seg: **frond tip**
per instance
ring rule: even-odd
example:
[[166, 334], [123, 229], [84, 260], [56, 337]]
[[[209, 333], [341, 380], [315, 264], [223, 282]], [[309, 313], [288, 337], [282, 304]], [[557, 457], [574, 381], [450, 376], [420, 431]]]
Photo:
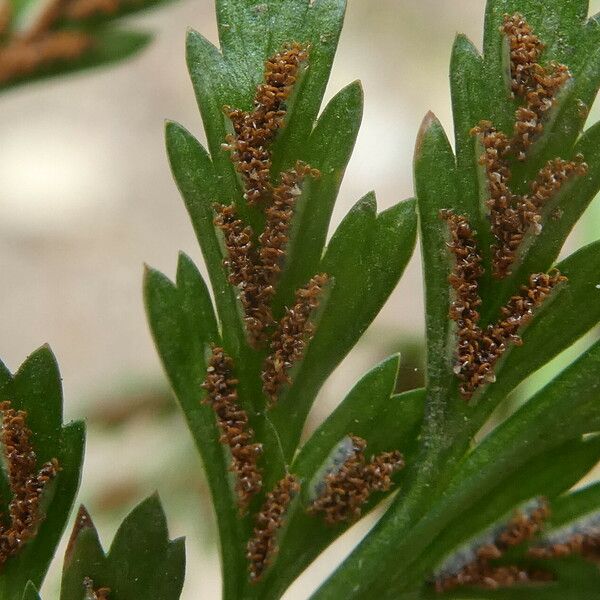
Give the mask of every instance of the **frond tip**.
[[224, 262], [229, 271], [229, 281], [238, 287], [240, 300], [244, 309], [244, 318], [250, 344], [255, 348], [262, 346], [268, 338], [268, 329], [274, 324], [271, 309], [271, 305], [285, 258], [296, 202], [302, 192], [301, 187], [305, 177], [319, 177], [319, 171], [298, 160], [293, 168], [278, 174], [272, 173], [271, 144], [284, 124], [288, 102], [302, 65], [308, 58], [308, 51], [300, 43], [290, 43], [265, 62], [264, 82], [257, 87], [252, 111], [224, 107], [235, 132], [227, 136], [222, 148], [230, 153], [234, 167], [241, 177], [246, 202], [252, 206], [259, 206], [264, 215], [266, 225], [256, 241], [253, 237], [255, 233], [237, 217], [233, 206], [216, 206], [217, 216], [214, 224], [224, 232], [228, 257]]

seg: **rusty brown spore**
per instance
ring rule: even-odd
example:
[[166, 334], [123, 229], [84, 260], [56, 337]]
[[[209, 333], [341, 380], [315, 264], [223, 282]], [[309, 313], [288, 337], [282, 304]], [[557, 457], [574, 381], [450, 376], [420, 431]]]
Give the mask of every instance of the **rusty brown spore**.
[[266, 329], [274, 323], [270, 305], [271, 300], [274, 294], [274, 289], [265, 277], [265, 272], [260, 268], [258, 254], [254, 245], [252, 229], [240, 220], [233, 205], [215, 205], [216, 216], [214, 223], [223, 232], [227, 254], [224, 263], [228, 273], [228, 278], [231, 284], [237, 287], [241, 304], [244, 311], [244, 321], [250, 342], [255, 348], [266, 340]]
[[259, 582], [266, 569], [271, 565], [278, 551], [277, 536], [284, 523], [285, 517], [291, 502], [300, 490], [300, 484], [297, 478], [293, 475], [288, 474], [276, 484], [275, 488], [267, 494], [263, 507], [256, 517], [256, 523], [253, 534], [247, 545], [247, 557], [249, 564], [249, 573], [251, 582]]
[[251, 344], [256, 348], [266, 341], [268, 328], [275, 324], [271, 310], [271, 304], [284, 259], [296, 200], [301, 193], [299, 187], [307, 174], [315, 175], [315, 170], [298, 161], [295, 168], [284, 173], [280, 184], [274, 188], [272, 202], [265, 210], [266, 224], [256, 246], [251, 227], [246, 225], [238, 217], [234, 205], [215, 205], [216, 216], [214, 223], [223, 232], [227, 254], [224, 264], [229, 274], [229, 281], [238, 288], [240, 301], [244, 310], [244, 320]]
[[265, 210], [266, 222], [264, 230], [260, 237], [259, 262], [263, 277], [267, 285], [273, 286], [277, 283], [282, 267], [282, 263], [284, 259], [297, 198], [301, 195], [300, 186], [306, 177], [310, 176], [315, 178], [319, 176], [319, 171], [298, 160], [294, 168], [282, 173], [280, 183], [273, 188], [272, 201]]
[[10, 401], [5, 401], [0, 404], [2, 415], [2, 423], [1, 440], [4, 450], [8, 474], [9, 485], [12, 496], [8, 508], [8, 523], [0, 523], [0, 565], [4, 564], [8, 559], [16, 555], [26, 543], [36, 535], [38, 528], [44, 517], [41, 511], [41, 502], [44, 491], [60, 470], [56, 457], [42, 465], [41, 470], [37, 470], [37, 455], [31, 443], [32, 432], [27, 426], [27, 412], [13, 409]]
[[550, 573], [538, 570], [528, 570], [515, 565], [507, 565], [495, 566], [492, 561], [502, 558], [508, 550], [531, 540], [536, 536], [549, 516], [549, 509], [546, 501], [541, 501], [530, 511], [517, 511], [504, 529], [499, 533], [494, 541], [482, 545], [476, 549], [475, 558], [454, 573], [446, 573], [436, 578], [435, 583], [435, 588], [438, 593], [442, 593], [466, 586], [487, 589], [494, 589], [511, 587], [518, 584], [551, 581], [553, 577]]
[[473, 128], [471, 133], [478, 136], [483, 146], [483, 152], [479, 161], [484, 168], [488, 189], [488, 197], [486, 204], [489, 209], [491, 229], [495, 239], [492, 260], [492, 275], [499, 279], [512, 275], [512, 266], [516, 262], [525, 237], [528, 233], [539, 234], [543, 228], [542, 211], [568, 181], [587, 173], [587, 166], [580, 155], [570, 162], [559, 158], [549, 161], [540, 171], [536, 179], [531, 185], [531, 193], [517, 194], [510, 189], [511, 170], [509, 161], [514, 157], [521, 161], [526, 160], [528, 149], [544, 129], [544, 119], [547, 113], [555, 104], [557, 92], [571, 76], [564, 65], [552, 64], [548, 70], [538, 63], [545, 48], [521, 14], [505, 15], [501, 31], [509, 39], [511, 72], [511, 88], [513, 93], [526, 103], [516, 110], [514, 131], [511, 137], [496, 129], [490, 121], [483, 121]]
[[85, 577], [83, 583], [84, 591], [86, 595], [84, 600], [109, 600], [111, 589], [107, 587], [103, 587], [96, 589], [94, 587], [94, 583], [92, 579], [88, 577]]
[[589, 169], [580, 154], [575, 160], [567, 161], [559, 158], [549, 161], [540, 171], [536, 179], [531, 184], [531, 193], [524, 195], [513, 194], [509, 185], [511, 174], [507, 159], [513, 143], [505, 134], [496, 130], [490, 123], [485, 121], [473, 129], [473, 133], [479, 135], [485, 151], [479, 161], [485, 167], [489, 198], [486, 203], [490, 211], [490, 225], [496, 242], [493, 248], [493, 274], [498, 280], [511, 274], [511, 267], [517, 260], [519, 248], [529, 230], [538, 235], [542, 229], [542, 212], [544, 208], [569, 181], [578, 176], [584, 176]]
[[480, 386], [495, 381], [494, 366], [511, 343], [519, 346], [522, 342], [519, 332], [533, 317], [533, 311], [543, 303], [557, 285], [567, 280], [557, 270], [550, 274], [540, 273], [530, 275], [528, 286], [522, 286], [519, 295], [512, 296], [506, 305], [500, 309], [500, 319], [482, 329], [479, 324], [481, 299], [479, 292], [479, 278], [483, 275], [482, 260], [477, 248], [476, 239], [467, 218], [444, 209], [439, 216], [448, 223], [450, 239], [447, 245], [455, 260], [448, 280], [454, 291], [455, 297], [450, 306], [449, 318], [457, 323], [457, 340], [454, 371], [461, 381], [460, 391], [463, 398], [470, 399]]
[[357, 436], [350, 436], [352, 443], [352, 451], [339, 468], [325, 476], [323, 488], [308, 509], [309, 514], [315, 515], [322, 513], [327, 524], [334, 525], [343, 522], [351, 522], [360, 518], [363, 506], [375, 491], [384, 492], [390, 490], [392, 483], [391, 476], [404, 467], [404, 460], [400, 451], [385, 452], [372, 457], [368, 463], [364, 454], [367, 444], [365, 440]]
[[[440, 214], [441, 218], [447, 222], [450, 234], [450, 240], [446, 245], [455, 258], [454, 266], [448, 280], [456, 295], [450, 309], [450, 318], [457, 322], [459, 330], [459, 338], [465, 340], [473, 334], [479, 335], [479, 329], [477, 325], [480, 315], [478, 310], [481, 304], [478, 282], [484, 271], [482, 264], [482, 259], [477, 246], [475, 235], [466, 217], [454, 213], [448, 210], [443, 210]], [[459, 342], [459, 353], [464, 345]]]
[[461, 388], [461, 393], [466, 399], [470, 398], [480, 385], [495, 381], [493, 370], [496, 363], [506, 351], [511, 343], [518, 346], [522, 345], [522, 340], [519, 334], [520, 329], [529, 323], [533, 317], [535, 309], [540, 307], [550, 295], [556, 286], [566, 281], [566, 277], [556, 271], [549, 274], [543, 273], [532, 274], [529, 279], [529, 286], [521, 286], [521, 293], [512, 297], [506, 305], [500, 309], [501, 315], [500, 319], [496, 322], [487, 326], [484, 330], [477, 346], [477, 353], [473, 355], [473, 361], [466, 365], [461, 364], [459, 374], [464, 376], [464, 382]]
[[234, 473], [236, 480], [235, 488], [241, 515], [246, 513], [251, 499], [262, 489], [262, 474], [257, 464], [262, 452], [262, 445], [254, 441], [254, 432], [249, 426], [248, 414], [239, 406], [236, 387], [238, 383], [233, 374], [233, 360], [227, 356], [221, 347], [213, 347], [205, 381], [202, 386], [206, 391], [206, 397], [203, 403], [211, 405], [216, 414], [218, 423], [221, 433], [220, 442], [229, 448], [232, 459], [230, 470]]
[[326, 274], [318, 274], [313, 277], [306, 286], [296, 291], [295, 302], [285, 313], [272, 336], [270, 343], [270, 351], [264, 363], [262, 373], [263, 389], [271, 407], [277, 402], [278, 396], [283, 385], [291, 383], [290, 370], [302, 357], [307, 346], [314, 333], [314, 325], [311, 319], [319, 305], [322, 291], [329, 279]]
[[286, 103], [297, 80], [301, 65], [308, 59], [308, 51], [300, 44], [292, 42], [265, 62], [264, 82], [257, 87], [252, 111], [246, 111], [225, 107], [225, 111], [233, 125], [234, 133], [227, 136], [224, 149], [230, 152], [233, 163], [244, 184], [244, 197], [251, 206], [264, 202], [270, 202], [272, 192], [271, 177], [271, 167], [272, 163], [270, 145], [277, 133], [283, 126], [286, 114]]
[[525, 160], [525, 153], [538, 135], [543, 132], [543, 117], [555, 105], [557, 92], [571, 77], [568, 68], [564, 65], [552, 62], [548, 69], [539, 63], [544, 50], [544, 45], [521, 14], [517, 13], [513, 15], [505, 15], [501, 30], [506, 36], [509, 42], [510, 50], [511, 84], [512, 93], [524, 100], [526, 105], [517, 109], [514, 136], [514, 143], [519, 160]]

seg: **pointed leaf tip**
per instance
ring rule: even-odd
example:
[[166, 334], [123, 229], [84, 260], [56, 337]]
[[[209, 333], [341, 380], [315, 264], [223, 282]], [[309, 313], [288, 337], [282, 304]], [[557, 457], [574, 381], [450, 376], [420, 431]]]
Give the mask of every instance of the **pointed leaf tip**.
[[77, 541], [84, 530], [91, 529], [95, 529], [95, 526], [89, 513], [83, 503], [79, 508], [65, 554], [65, 565], [68, 566], [73, 558], [73, 554]]
[[23, 593], [22, 600], [40, 600], [39, 594], [34, 584], [30, 580], [27, 584]]
[[418, 131], [416, 140], [415, 151], [415, 159], [419, 158], [422, 154], [423, 146], [426, 134], [429, 132], [431, 127], [436, 124], [441, 127], [441, 123], [437, 117], [432, 111], [428, 111], [423, 120]]
[[374, 191], [369, 191], [368, 193], [355, 203], [355, 204], [351, 209], [348, 214], [352, 213], [354, 211], [364, 211], [371, 214], [376, 215], [377, 211], [377, 202], [376, 195]]

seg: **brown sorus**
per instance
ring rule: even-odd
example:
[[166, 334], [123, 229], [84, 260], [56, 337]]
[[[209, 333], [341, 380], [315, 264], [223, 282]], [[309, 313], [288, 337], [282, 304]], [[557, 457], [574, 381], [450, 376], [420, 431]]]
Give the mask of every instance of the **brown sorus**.
[[[489, 368], [485, 371], [481, 367], [481, 346], [483, 333], [479, 325], [481, 299], [479, 293], [479, 278], [483, 275], [482, 259], [477, 247], [475, 235], [466, 217], [444, 209], [439, 216], [447, 222], [450, 234], [450, 241], [446, 244], [455, 258], [454, 264], [448, 280], [454, 291], [454, 298], [450, 306], [449, 318], [457, 323], [457, 339], [454, 372], [462, 380], [461, 391], [463, 397], [470, 398], [473, 392], [491, 373], [491, 365], [487, 363]], [[481, 379], [474, 380], [475, 374], [481, 375]]]
[[83, 582], [84, 590], [86, 594], [85, 600], [109, 600], [111, 589], [107, 587], [102, 587], [94, 590], [94, 583], [92, 579], [88, 577], [86, 577]]
[[265, 66], [264, 81], [257, 88], [254, 100], [254, 106], [251, 112], [225, 107], [225, 111], [233, 125], [234, 133], [228, 136], [223, 147], [231, 153], [231, 157], [236, 170], [241, 176], [245, 188], [244, 196], [249, 204], [254, 205], [264, 201], [270, 201], [272, 192], [271, 177], [271, 156], [269, 145], [283, 125], [286, 113], [286, 103], [297, 80], [301, 65], [308, 57], [307, 51], [301, 44], [291, 43], [266, 61]]
[[220, 442], [229, 447], [232, 463], [229, 469], [234, 473], [236, 480], [236, 491], [240, 513], [245, 513], [252, 498], [262, 489], [262, 474], [256, 463], [262, 452], [262, 445], [254, 442], [254, 432], [250, 427], [247, 413], [239, 406], [236, 387], [238, 383], [233, 374], [233, 362], [220, 347], [213, 347], [205, 381], [202, 386], [206, 391], [206, 397], [203, 403], [211, 405], [216, 414], [219, 427], [221, 433]]
[[490, 220], [492, 232], [496, 240], [493, 250], [493, 273], [496, 278], [503, 278], [511, 274], [511, 267], [517, 259], [518, 251], [527, 232], [540, 233], [542, 229], [542, 210], [556, 195], [566, 183], [574, 177], [586, 175], [588, 168], [581, 155], [571, 162], [559, 158], [549, 161], [540, 171], [536, 179], [531, 185], [531, 193], [524, 195], [513, 194], [508, 183], [511, 175], [507, 159], [512, 147], [512, 141], [504, 134], [495, 130], [491, 123], [484, 121], [473, 129], [473, 133], [479, 135], [485, 151], [479, 161], [485, 168], [489, 198], [486, 203], [490, 211]]
[[483, 329], [479, 325], [479, 308], [481, 301], [479, 294], [479, 279], [483, 273], [481, 265], [481, 257], [478, 251], [475, 236], [466, 217], [445, 210], [440, 212], [440, 217], [448, 222], [450, 234], [449, 249], [456, 258], [448, 281], [456, 293], [450, 308], [449, 317], [457, 323], [457, 345], [454, 372], [462, 381], [460, 392], [465, 399], [470, 399], [480, 386], [495, 381], [494, 367], [499, 358], [503, 355], [510, 343], [521, 345], [519, 330], [531, 320], [535, 308], [539, 307], [550, 294], [554, 287], [567, 280], [557, 270], [550, 274], [541, 273], [530, 275], [529, 286], [522, 286], [520, 295], [513, 296], [505, 306], [501, 308], [501, 315], [499, 320]]
[[465, 586], [473, 586], [488, 589], [494, 589], [510, 587], [518, 584], [551, 581], [553, 576], [549, 573], [535, 570], [528, 570], [515, 565], [505, 565], [499, 566], [493, 565], [491, 561], [501, 558], [508, 550], [532, 539], [540, 530], [549, 514], [549, 510], [546, 502], [542, 501], [532, 510], [528, 512], [518, 511], [503, 530], [499, 534], [494, 542], [483, 545], [477, 549], [476, 558], [460, 569], [458, 573], [441, 577], [436, 580], [435, 585], [436, 591], [441, 593]]
[[532, 558], [541, 559], [546, 559], [561, 558], [574, 555], [578, 555], [596, 562], [600, 561], [600, 535], [597, 530], [591, 533], [581, 532], [575, 533], [561, 541], [546, 545], [536, 546], [530, 549], [528, 553]]
[[543, 120], [545, 113], [551, 109], [555, 102], [557, 92], [571, 76], [566, 65], [553, 63], [547, 68], [538, 63], [545, 47], [522, 15], [518, 13], [512, 15], [505, 15], [501, 30], [508, 38], [510, 49], [511, 87], [513, 93], [525, 101], [525, 105], [517, 110], [516, 116], [514, 145], [520, 160], [525, 160], [525, 151], [530, 147], [534, 140], [543, 130]]
[[267, 284], [273, 286], [278, 280], [289, 239], [289, 231], [291, 227], [296, 201], [301, 194], [300, 186], [306, 176], [319, 177], [319, 172], [299, 160], [293, 169], [282, 173], [280, 183], [273, 188], [272, 201], [265, 210], [266, 222], [264, 230], [259, 239], [260, 243], [259, 256], [260, 269]]
[[269, 567], [278, 551], [277, 535], [283, 524], [287, 511], [292, 500], [298, 493], [300, 489], [300, 483], [295, 476], [288, 474], [278, 482], [273, 490], [267, 494], [263, 507], [256, 517], [256, 523], [253, 534], [247, 545], [247, 558], [249, 562], [249, 573], [251, 582], [256, 582], [260, 580], [265, 570]]
[[252, 345], [256, 347], [266, 341], [266, 330], [274, 323], [270, 306], [283, 264], [297, 196], [301, 194], [300, 185], [307, 175], [318, 176], [318, 171], [301, 162], [297, 162], [294, 168], [282, 174], [280, 183], [273, 190], [271, 203], [265, 208], [266, 223], [257, 248], [254, 243], [252, 229], [244, 224], [237, 216], [234, 206], [215, 205], [216, 216], [215, 224], [224, 234], [227, 257], [224, 262], [229, 274], [229, 281], [239, 289], [239, 297], [244, 310], [246, 328]]
[[270, 352], [264, 363], [262, 374], [263, 390], [271, 405], [275, 405], [280, 390], [283, 385], [291, 383], [289, 372], [293, 365], [301, 359], [307, 345], [314, 333], [314, 326], [311, 319], [315, 310], [319, 305], [322, 288], [328, 283], [328, 276], [324, 274], [318, 274], [313, 277], [306, 286], [296, 291], [295, 302], [285, 313], [272, 336], [270, 344]]
[[227, 258], [223, 261], [229, 275], [229, 281], [238, 288], [240, 301], [244, 311], [244, 321], [251, 344], [257, 346], [266, 339], [265, 331], [273, 322], [270, 306], [271, 300], [274, 294], [274, 287], [265, 279], [265, 274], [258, 264], [258, 256], [254, 245], [252, 229], [240, 220], [233, 205], [219, 205], [214, 206], [216, 212], [215, 225], [223, 232], [227, 251]]
[[372, 457], [368, 463], [364, 454], [367, 444], [365, 440], [357, 436], [350, 436], [352, 441], [352, 453], [343, 463], [340, 468], [326, 475], [324, 482], [324, 489], [307, 510], [311, 514], [323, 513], [325, 521], [331, 525], [343, 522], [354, 521], [361, 516], [363, 506], [368, 500], [372, 493], [376, 491], [384, 492], [390, 490], [392, 483], [391, 476], [404, 467], [404, 459], [400, 452], [396, 451], [382, 453]]
[[484, 150], [479, 162], [485, 169], [488, 188], [488, 199], [486, 203], [490, 211], [491, 229], [496, 241], [493, 247], [492, 273], [497, 279], [509, 276], [525, 236], [531, 232], [538, 235], [542, 229], [542, 209], [560, 190], [565, 183], [574, 177], [584, 175], [588, 169], [581, 156], [572, 162], [557, 158], [548, 162], [531, 185], [531, 192], [523, 195], [513, 193], [509, 184], [511, 178], [510, 159], [525, 160], [527, 150], [544, 129], [543, 121], [547, 112], [554, 105], [557, 92], [570, 76], [567, 68], [563, 65], [552, 64], [548, 69], [538, 63], [545, 47], [520, 14], [505, 15], [501, 30], [508, 38], [510, 47], [511, 83], [512, 93], [526, 103], [516, 110], [514, 131], [511, 138], [497, 129], [488, 121], [482, 121], [471, 132], [479, 136]]
[[38, 527], [44, 516], [41, 511], [41, 498], [48, 484], [59, 471], [58, 461], [54, 458], [43, 465], [38, 472], [37, 467], [37, 456], [31, 442], [32, 432], [26, 425], [27, 415], [25, 411], [13, 409], [10, 401], [0, 402], [0, 411], [2, 411], [2, 423], [1, 440], [4, 450], [10, 490], [12, 495], [8, 509], [8, 524], [0, 523], [0, 565], [4, 564], [9, 558], [17, 554], [24, 544], [36, 535]]

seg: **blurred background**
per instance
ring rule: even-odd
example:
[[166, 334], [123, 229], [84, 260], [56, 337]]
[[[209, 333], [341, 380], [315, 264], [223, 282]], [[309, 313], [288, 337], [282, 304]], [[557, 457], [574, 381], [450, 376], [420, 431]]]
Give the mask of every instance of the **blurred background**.
[[[201, 466], [162, 373], [145, 321], [141, 292], [142, 267], [145, 262], [173, 276], [179, 248], [201, 263], [201, 257], [186, 212], [171, 178], [163, 146], [163, 119], [176, 119], [203, 140], [202, 127], [184, 62], [185, 29], [191, 26], [216, 43], [213, 0], [182, 0], [130, 21], [138, 28], [156, 31], [156, 41], [137, 57], [113, 68], [19, 88], [0, 97], [0, 355], [13, 372], [34, 348], [49, 341], [58, 359], [64, 380], [67, 418], [87, 418], [89, 431], [81, 497], [94, 516], [106, 547], [123, 516], [145, 496], [157, 489], [165, 504], [172, 536], [187, 536], [188, 570], [183, 600], [219, 597], [219, 573], [212, 516]], [[448, 73], [450, 51], [455, 33], [464, 32], [480, 47], [485, 0], [349, 0], [348, 14], [326, 99], [350, 81], [361, 78], [366, 98], [364, 122], [333, 217], [334, 227], [357, 199], [374, 187], [381, 209], [412, 195], [411, 164], [415, 136], [424, 113], [431, 108], [451, 133]], [[362, 373], [392, 351], [403, 352], [399, 386], [409, 389], [422, 383], [422, 287], [417, 253], [396, 291], [367, 334], [326, 385], [310, 418], [312, 427], [326, 415]], [[349, 548], [350, 541], [370, 525], [363, 522], [338, 542], [286, 593], [285, 600], [304, 600]], [[599, 238], [600, 212], [597, 201], [570, 240], [571, 247]], [[57, 597], [58, 560], [44, 589], [46, 598]], [[530, 388], [539, 386], [562, 358], [524, 384]], [[592, 13], [600, 10], [600, 0], [591, 0]], [[589, 118], [600, 119], [597, 107]]]

